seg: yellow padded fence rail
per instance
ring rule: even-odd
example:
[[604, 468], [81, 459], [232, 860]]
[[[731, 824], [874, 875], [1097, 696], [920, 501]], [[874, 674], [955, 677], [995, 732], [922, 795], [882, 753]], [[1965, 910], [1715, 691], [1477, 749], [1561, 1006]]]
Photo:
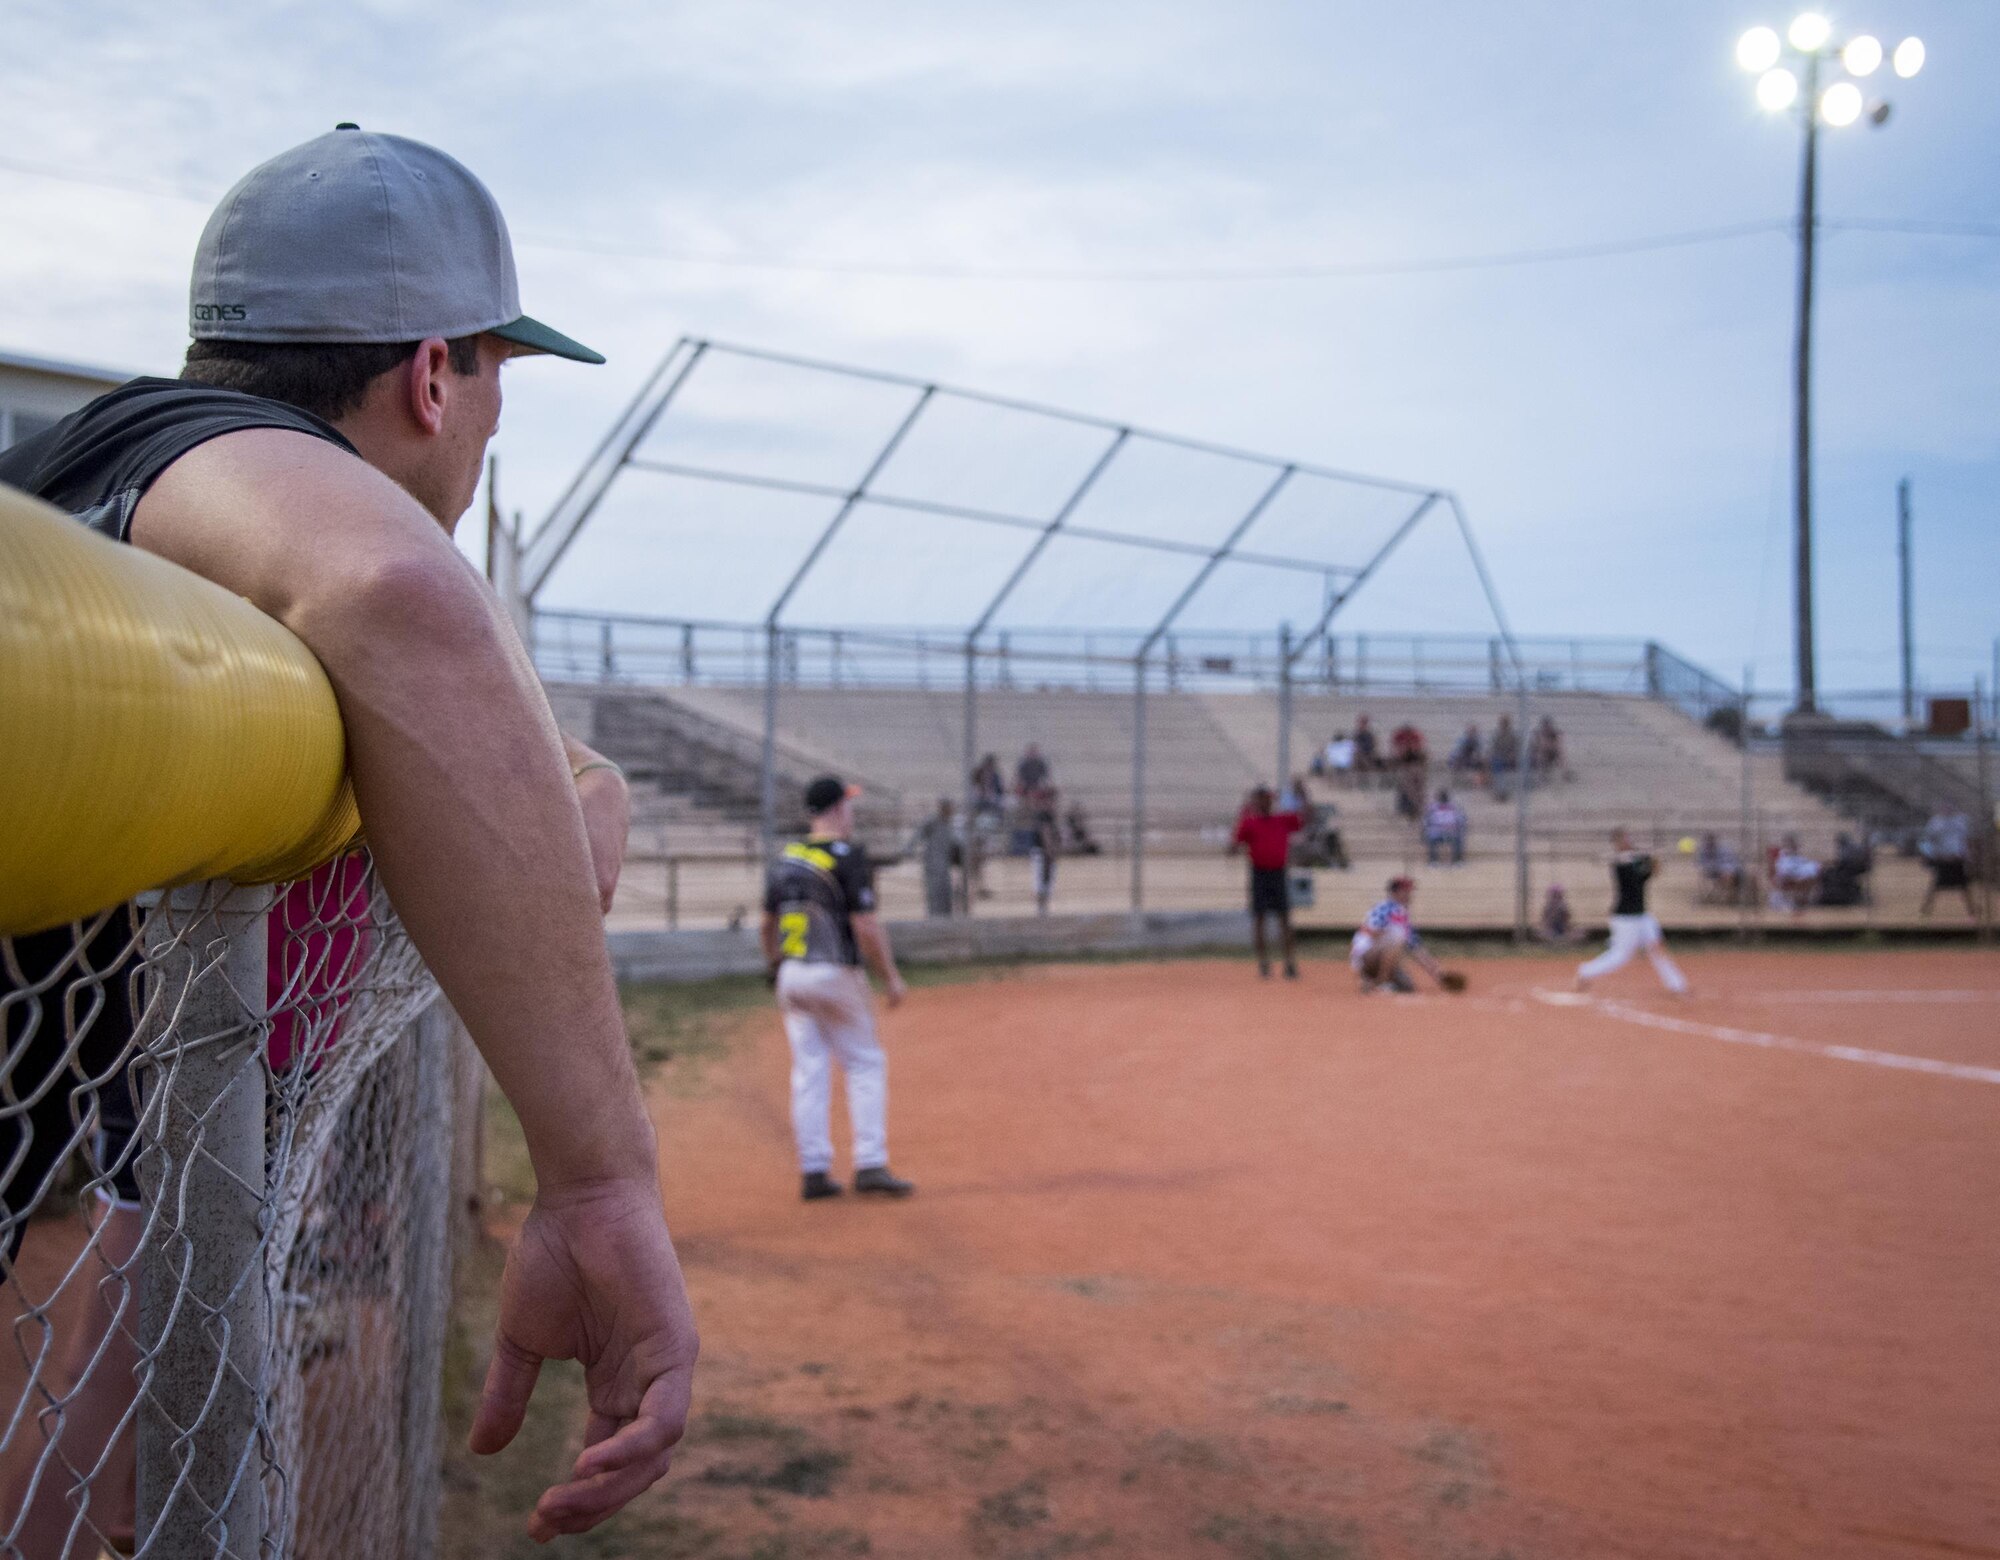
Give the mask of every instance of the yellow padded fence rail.
[[46, 504], [0, 486], [0, 935], [19, 935], [89, 915], [144, 890], [215, 877], [262, 883], [298, 876], [357, 842], [360, 822], [345, 780], [344, 733], [332, 689], [312, 653], [284, 627], [232, 593], [172, 563], [100, 536]]

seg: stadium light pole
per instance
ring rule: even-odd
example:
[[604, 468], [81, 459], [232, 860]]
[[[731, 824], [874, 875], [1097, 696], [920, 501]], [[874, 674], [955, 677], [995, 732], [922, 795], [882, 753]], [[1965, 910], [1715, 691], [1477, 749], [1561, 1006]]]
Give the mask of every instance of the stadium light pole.
[[[1757, 76], [1756, 99], [1770, 113], [1794, 112], [1802, 131], [1797, 322], [1795, 353], [1795, 448], [1796, 650], [1797, 713], [1817, 711], [1812, 580], [1810, 383], [1818, 131], [1822, 124], [1841, 129], [1866, 118], [1876, 128], [1887, 122], [1891, 106], [1885, 101], [1868, 102], [1859, 83], [1874, 75], [1887, 59], [1898, 78], [1915, 76], [1925, 62], [1925, 46], [1915, 37], [1905, 38], [1889, 56], [1874, 36], [1860, 33], [1836, 45], [1832, 25], [1823, 15], [1808, 11], [1795, 16], [1783, 36], [1769, 26], [1754, 27], [1740, 37], [1735, 53], [1740, 67]], [[1844, 77], [1821, 89], [1822, 70], [1844, 72]]]

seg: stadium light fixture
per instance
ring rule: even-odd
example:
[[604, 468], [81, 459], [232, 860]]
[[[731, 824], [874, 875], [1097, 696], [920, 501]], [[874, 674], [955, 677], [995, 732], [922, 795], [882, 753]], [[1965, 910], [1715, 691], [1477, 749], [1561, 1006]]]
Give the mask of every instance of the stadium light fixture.
[[1844, 46], [1841, 53], [1842, 65], [1852, 77], [1864, 79], [1873, 74], [1881, 65], [1884, 55], [1881, 43], [1872, 36], [1864, 34], [1855, 37]]
[[1765, 72], [1757, 82], [1756, 93], [1759, 104], [1768, 111], [1777, 112], [1787, 109], [1796, 101], [1799, 93], [1798, 78], [1788, 69], [1778, 67]]
[[1839, 82], [1827, 88], [1821, 96], [1820, 115], [1824, 122], [1836, 128], [1852, 125], [1860, 116], [1864, 107], [1860, 89], [1853, 82]]
[[1783, 44], [1775, 29], [1760, 25], [1744, 33], [1738, 42], [1736, 54], [1739, 65], [1748, 72], [1761, 75], [1775, 65], [1782, 51]]
[[[1802, 131], [1803, 153], [1798, 233], [1800, 254], [1795, 369], [1795, 515], [1796, 673], [1800, 714], [1817, 709], [1813, 619], [1811, 506], [1810, 376], [1818, 134], [1821, 127], [1844, 129], [1864, 119], [1875, 129], [1887, 124], [1892, 106], [1885, 100], [1868, 101], [1858, 83], [1872, 76], [1884, 63], [1884, 46], [1876, 36], [1860, 32], [1838, 43], [1832, 23], [1821, 13], [1806, 10], [1793, 18], [1782, 36], [1772, 26], [1755, 26], [1739, 36], [1735, 52], [1738, 65], [1756, 78], [1755, 99], [1768, 113], [1795, 112]], [[1889, 59], [1896, 76], [1906, 80], [1918, 74], [1927, 59], [1923, 41], [1911, 35], [1898, 44]], [[1843, 72], [1845, 77], [1822, 87], [1822, 72]]]

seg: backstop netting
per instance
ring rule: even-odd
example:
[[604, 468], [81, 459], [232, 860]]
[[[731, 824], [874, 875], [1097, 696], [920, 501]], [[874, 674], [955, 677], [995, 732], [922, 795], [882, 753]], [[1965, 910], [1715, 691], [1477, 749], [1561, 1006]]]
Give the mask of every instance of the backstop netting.
[[8, 1411], [0, 1444], [1, 1553], [33, 1560], [132, 1549], [144, 1556], [425, 1556], [434, 1549], [440, 1473], [440, 1379], [451, 1283], [455, 1145], [469, 1129], [461, 1032], [391, 910], [366, 854], [357, 851], [275, 891], [210, 883], [150, 896], [78, 923], [0, 941], [0, 1005], [7, 1049], [0, 1063], [0, 1220], [11, 1331], [0, 1369]]

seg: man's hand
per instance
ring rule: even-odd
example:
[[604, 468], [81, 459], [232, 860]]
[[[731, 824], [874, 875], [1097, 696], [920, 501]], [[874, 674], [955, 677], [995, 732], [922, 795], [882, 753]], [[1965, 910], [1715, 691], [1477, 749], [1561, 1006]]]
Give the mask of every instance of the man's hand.
[[607, 915], [611, 909], [628, 842], [630, 818], [630, 792], [622, 775], [613, 768], [590, 768], [576, 778], [577, 790], [583, 813], [601, 911]]
[[549, 1358], [580, 1360], [585, 1369], [590, 1409], [584, 1447], [567, 1482], [543, 1493], [527, 1527], [536, 1541], [589, 1530], [665, 1476], [688, 1417], [698, 1338], [654, 1180], [615, 1180], [538, 1196], [506, 1261], [493, 1359], [470, 1438], [472, 1451], [489, 1455], [507, 1446], [520, 1428], [542, 1363]]
[[885, 1004], [892, 1009], [900, 1006], [907, 994], [908, 986], [900, 974], [894, 974], [885, 984]]

